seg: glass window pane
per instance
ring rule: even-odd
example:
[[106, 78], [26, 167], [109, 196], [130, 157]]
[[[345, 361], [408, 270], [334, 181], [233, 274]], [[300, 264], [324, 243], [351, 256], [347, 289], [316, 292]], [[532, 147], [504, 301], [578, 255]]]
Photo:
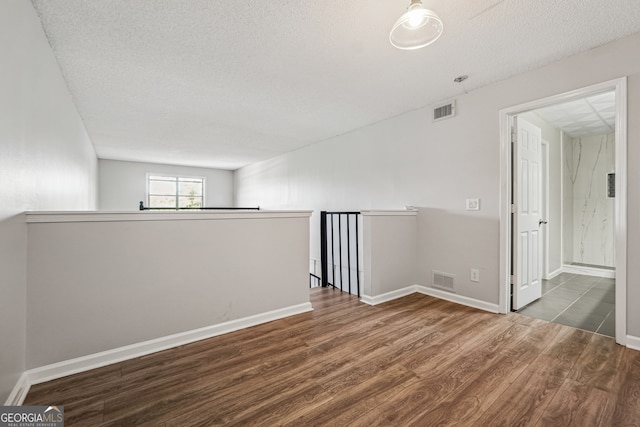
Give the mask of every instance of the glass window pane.
[[176, 195], [176, 182], [160, 181], [149, 181], [149, 194], [164, 195]]
[[180, 182], [179, 187], [179, 196], [202, 196], [202, 182]]
[[200, 197], [191, 197], [181, 196], [179, 199], [180, 203], [180, 207], [182, 207], [197, 208], [202, 207], [202, 198]]
[[177, 203], [182, 207], [188, 207], [195, 208], [204, 206], [204, 178], [175, 177], [160, 175], [148, 175], [148, 187], [149, 207], [171, 208], [175, 208]]
[[176, 208], [176, 196], [150, 196], [149, 199], [150, 207], [161, 208]]

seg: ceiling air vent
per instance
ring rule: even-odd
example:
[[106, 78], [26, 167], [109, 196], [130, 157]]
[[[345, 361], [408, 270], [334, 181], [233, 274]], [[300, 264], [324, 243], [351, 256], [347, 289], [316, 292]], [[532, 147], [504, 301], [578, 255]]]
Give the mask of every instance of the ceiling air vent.
[[445, 104], [437, 106], [433, 110], [433, 120], [434, 122], [452, 117], [456, 115], [455, 101], [450, 101]]

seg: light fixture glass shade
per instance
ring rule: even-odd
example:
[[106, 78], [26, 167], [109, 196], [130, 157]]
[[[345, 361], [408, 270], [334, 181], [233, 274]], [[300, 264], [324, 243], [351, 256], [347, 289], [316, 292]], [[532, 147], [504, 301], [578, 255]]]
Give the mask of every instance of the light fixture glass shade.
[[436, 41], [441, 35], [443, 31], [443, 24], [441, 19], [432, 11], [424, 8], [420, 0], [412, 0], [407, 12], [402, 15], [395, 23], [390, 33], [389, 39], [392, 45], [397, 48], [407, 50], [411, 50], [424, 47]]

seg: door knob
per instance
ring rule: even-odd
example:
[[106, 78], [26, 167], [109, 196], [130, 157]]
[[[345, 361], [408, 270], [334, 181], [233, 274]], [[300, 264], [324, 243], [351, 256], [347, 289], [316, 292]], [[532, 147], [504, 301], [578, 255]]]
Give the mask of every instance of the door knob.
[[545, 224], [549, 223], [548, 222], [548, 221], [540, 219], [539, 222], [539, 226]]

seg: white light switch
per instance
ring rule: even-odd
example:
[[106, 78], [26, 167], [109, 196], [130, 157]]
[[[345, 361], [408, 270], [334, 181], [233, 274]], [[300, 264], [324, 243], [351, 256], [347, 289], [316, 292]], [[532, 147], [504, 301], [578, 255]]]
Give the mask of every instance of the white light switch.
[[475, 211], [480, 210], [480, 199], [476, 198], [468, 198], [470, 199], [466, 199], [466, 210], [469, 211]]

